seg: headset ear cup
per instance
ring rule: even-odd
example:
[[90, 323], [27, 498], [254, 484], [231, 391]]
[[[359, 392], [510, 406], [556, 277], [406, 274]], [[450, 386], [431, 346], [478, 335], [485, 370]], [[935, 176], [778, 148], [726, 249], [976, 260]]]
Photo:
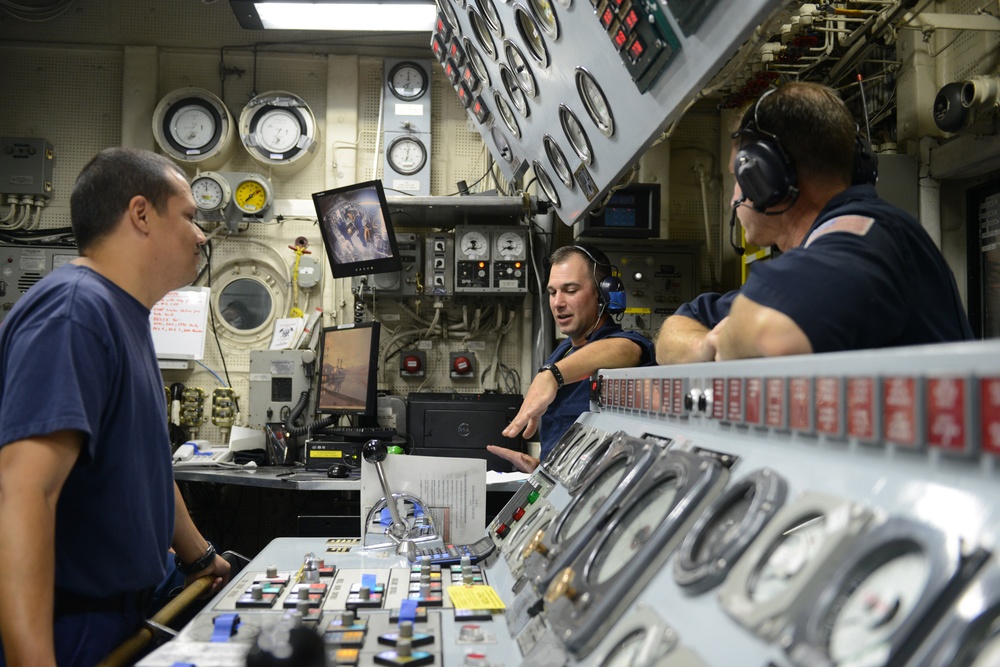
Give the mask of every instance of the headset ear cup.
[[857, 185], [866, 184], [875, 185], [878, 178], [878, 163], [877, 156], [870, 144], [864, 136], [856, 134], [855, 149], [853, 166], [852, 185]]
[[608, 276], [602, 280], [599, 286], [599, 297], [600, 305], [602, 309], [606, 308], [606, 312], [613, 315], [624, 313], [626, 309], [626, 293], [624, 285], [620, 278], [616, 276]]
[[761, 211], [776, 205], [788, 198], [797, 183], [796, 173], [784, 153], [774, 140], [763, 138], [759, 138], [741, 146], [737, 152], [734, 163], [734, 175], [743, 195], [753, 203], [754, 209]]

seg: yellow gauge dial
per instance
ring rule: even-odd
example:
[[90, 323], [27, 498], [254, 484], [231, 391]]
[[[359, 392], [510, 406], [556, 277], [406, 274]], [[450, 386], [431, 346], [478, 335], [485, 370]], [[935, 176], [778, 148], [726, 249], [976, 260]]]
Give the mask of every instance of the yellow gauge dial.
[[271, 205], [271, 189], [269, 183], [261, 177], [251, 177], [243, 179], [236, 187], [233, 200], [237, 207], [245, 213], [252, 214], [258, 213]]

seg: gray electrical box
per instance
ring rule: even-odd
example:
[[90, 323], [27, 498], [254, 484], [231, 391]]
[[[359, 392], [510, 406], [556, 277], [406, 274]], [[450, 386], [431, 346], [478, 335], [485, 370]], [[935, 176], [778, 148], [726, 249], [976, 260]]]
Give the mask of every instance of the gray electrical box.
[[424, 294], [438, 296], [451, 296], [454, 291], [454, 239], [452, 234], [435, 234], [425, 236], [425, 255]]
[[78, 251], [72, 247], [51, 247], [20, 245], [0, 245], [0, 321], [2, 321], [13, 306], [28, 289], [55, 269], [78, 257]]
[[373, 293], [377, 296], [414, 296], [421, 293], [418, 289], [418, 285], [422, 285], [422, 279], [424, 267], [423, 260], [423, 246], [421, 240], [415, 233], [396, 233], [395, 236], [402, 267], [401, 271], [352, 277], [352, 288], [354, 292], [369, 295]]
[[0, 141], [0, 195], [28, 195], [50, 199], [53, 194], [53, 168], [54, 156], [52, 144], [42, 138], [20, 138], [2, 137]]
[[[284, 422], [301, 398], [302, 393], [312, 388], [318, 360], [317, 355], [312, 350], [264, 350], [250, 352], [249, 405], [248, 425], [252, 428], [261, 427], [272, 422]], [[314, 392], [310, 391], [308, 402], [295, 425], [305, 425], [312, 421], [315, 404]]]

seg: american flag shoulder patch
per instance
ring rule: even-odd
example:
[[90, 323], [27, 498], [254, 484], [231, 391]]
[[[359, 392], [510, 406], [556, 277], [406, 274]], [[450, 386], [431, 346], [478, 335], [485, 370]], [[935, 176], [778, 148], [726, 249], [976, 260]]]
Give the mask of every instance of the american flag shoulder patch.
[[843, 232], [852, 233], [861, 236], [866, 235], [876, 221], [872, 218], [853, 215], [847, 215], [834, 218], [824, 223], [812, 232], [803, 247], [807, 247], [818, 238], [829, 233], [838, 232]]

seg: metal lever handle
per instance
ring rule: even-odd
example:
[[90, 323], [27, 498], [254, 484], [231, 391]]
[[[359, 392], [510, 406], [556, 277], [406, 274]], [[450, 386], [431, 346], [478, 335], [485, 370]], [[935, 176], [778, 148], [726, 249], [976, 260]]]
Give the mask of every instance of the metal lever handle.
[[379, 480], [392, 520], [392, 525], [390, 529], [390, 534], [397, 538], [401, 539], [406, 535], [408, 528], [404, 521], [400, 517], [396, 503], [387, 481], [381, 462], [389, 455], [386, 445], [377, 439], [371, 439], [363, 445], [362, 454], [366, 461], [375, 466]]

